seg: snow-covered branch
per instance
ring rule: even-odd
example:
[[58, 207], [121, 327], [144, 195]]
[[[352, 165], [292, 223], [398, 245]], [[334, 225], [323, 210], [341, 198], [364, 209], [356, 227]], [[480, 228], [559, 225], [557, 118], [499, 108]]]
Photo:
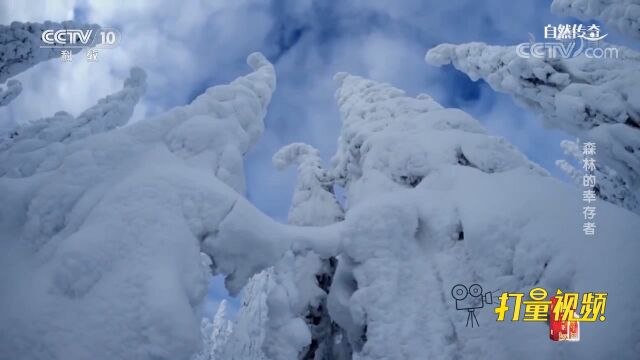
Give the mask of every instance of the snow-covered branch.
[[81, 113], [77, 118], [65, 112], [57, 112], [54, 116], [25, 123], [20, 125], [0, 140], [0, 158], [3, 162], [0, 166], [0, 176], [22, 177], [32, 175], [36, 172], [51, 170], [60, 164], [63, 153], [61, 144], [70, 143], [97, 134], [107, 132], [127, 123], [133, 113], [134, 109], [146, 88], [146, 76], [143, 70], [137, 68], [133, 68], [124, 83], [122, 90], [101, 99], [95, 105]]
[[[59, 23], [47, 21], [43, 23], [29, 23], [13, 22], [8, 26], [4, 25], [0, 25], [0, 84], [5, 83], [9, 79], [34, 66], [41, 62], [60, 56], [60, 49], [56, 48], [41, 48], [43, 44], [41, 38], [43, 32], [49, 29], [53, 30], [70, 29], [93, 30], [94, 34], [101, 28], [97, 25], [91, 24], [81, 24], [71, 21], [66, 21]], [[12, 84], [8, 83], [8, 89], [4, 92], [0, 92], [0, 106], [6, 105], [20, 93], [21, 89], [20, 82]], [[67, 48], [73, 53], [78, 53], [82, 48]]]
[[640, 53], [619, 46], [619, 59], [588, 58], [583, 54], [577, 57], [565, 59], [520, 57], [516, 54], [515, 47], [491, 46], [479, 42], [459, 45], [443, 44], [429, 50], [426, 56], [427, 63], [440, 66], [448, 64], [465, 73], [473, 80], [484, 79], [494, 90], [511, 95], [524, 106], [542, 114], [544, 122], [548, 126], [562, 129], [584, 141], [597, 142], [602, 151], [597, 154], [598, 162], [609, 169], [614, 183], [627, 188], [624, 192], [630, 194], [626, 199], [619, 199], [620, 191], [616, 195], [608, 193], [603, 188], [600, 194], [601, 198], [637, 212], [640, 208], [637, 200], [640, 196], [640, 143], [640, 100], [638, 89], [640, 82]]
[[563, 16], [570, 16], [585, 20], [597, 19], [603, 22], [608, 26], [616, 29], [622, 33], [640, 40], [640, 0], [554, 0], [551, 6], [551, 11], [556, 14]]

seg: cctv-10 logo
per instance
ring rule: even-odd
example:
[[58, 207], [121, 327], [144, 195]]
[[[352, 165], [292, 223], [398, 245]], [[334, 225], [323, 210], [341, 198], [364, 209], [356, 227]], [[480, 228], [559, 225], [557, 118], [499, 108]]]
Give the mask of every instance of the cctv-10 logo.
[[42, 48], [69, 48], [80, 47], [80, 48], [96, 46], [105, 48], [114, 47], [119, 43], [120, 37], [120, 33], [115, 29], [104, 29], [94, 32], [94, 29], [49, 29], [44, 31], [41, 36], [41, 40], [45, 45], [39, 46]]

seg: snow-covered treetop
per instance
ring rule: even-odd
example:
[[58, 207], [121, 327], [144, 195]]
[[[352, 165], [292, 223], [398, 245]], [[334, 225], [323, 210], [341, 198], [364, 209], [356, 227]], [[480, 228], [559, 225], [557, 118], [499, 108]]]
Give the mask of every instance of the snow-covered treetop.
[[[425, 94], [415, 98], [407, 96], [400, 90], [389, 85], [346, 74], [337, 74], [336, 79], [340, 84], [336, 96], [343, 124], [338, 143], [338, 151], [332, 160], [336, 179], [349, 188], [367, 172], [367, 179], [360, 182], [363, 187], [392, 188], [404, 187], [409, 188], [417, 186], [426, 175], [445, 166], [454, 165], [470, 166], [488, 173], [499, 172], [522, 166], [534, 169], [542, 174], [547, 174], [540, 167], [530, 162], [511, 145], [501, 138], [489, 136], [478, 122], [467, 114], [457, 109], [446, 109]], [[349, 193], [349, 201], [352, 205], [361, 196]]]
[[318, 150], [309, 145], [301, 143], [296, 143], [285, 146], [273, 156], [273, 163], [280, 170], [293, 163], [298, 164], [298, 176], [296, 188], [294, 192], [288, 220], [290, 224], [305, 226], [318, 226], [331, 224], [343, 219], [343, 211], [336, 199], [333, 190], [333, 177], [323, 166]]
[[614, 28], [623, 33], [629, 36], [640, 39], [640, 0], [554, 0], [551, 6], [551, 11], [558, 15], [575, 17], [584, 20], [596, 19], [600, 20], [610, 27]]

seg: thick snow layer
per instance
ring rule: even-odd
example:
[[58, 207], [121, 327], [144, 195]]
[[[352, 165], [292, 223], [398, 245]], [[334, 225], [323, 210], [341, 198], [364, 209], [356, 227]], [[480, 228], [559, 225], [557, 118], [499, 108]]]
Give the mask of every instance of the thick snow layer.
[[200, 348], [201, 305], [207, 289], [210, 269], [200, 262], [200, 251], [205, 252], [213, 261], [209, 267], [228, 275], [227, 284], [237, 292], [252, 274], [273, 263], [292, 241], [284, 225], [278, 225], [249, 204], [238, 191], [243, 189], [242, 156], [257, 139], [263, 127], [262, 121], [275, 86], [274, 68], [261, 54], [252, 54], [247, 60], [255, 71], [227, 85], [212, 87], [190, 104], [128, 126], [115, 128], [124, 119], [110, 116], [111, 111], [125, 117], [140, 94], [143, 75], [134, 70], [122, 91], [106, 99], [77, 118], [59, 113], [54, 118], [31, 124], [2, 143], [2, 176], [0, 180], [0, 275], [0, 284], [4, 290], [0, 303], [0, 353], [18, 359], [186, 359]]
[[[347, 184], [350, 207], [341, 228], [342, 252], [328, 301], [331, 318], [346, 330], [355, 350], [353, 359], [417, 359], [440, 358], [489, 359], [537, 358], [636, 358], [640, 349], [639, 310], [633, 306], [634, 299], [640, 296], [640, 286], [627, 278], [640, 270], [635, 255], [640, 249], [637, 239], [640, 223], [637, 215], [606, 203], [599, 203], [597, 236], [585, 237], [582, 232], [582, 203], [577, 190], [547, 175], [502, 139], [487, 135], [478, 122], [458, 110], [444, 109], [428, 98], [412, 99], [388, 85], [342, 74], [337, 97], [343, 121], [343, 131], [335, 159], [337, 173]], [[491, 306], [477, 312], [481, 328], [465, 327], [466, 312], [456, 310], [450, 289], [457, 283], [480, 283], [486, 291], [528, 291], [537, 285], [552, 291], [603, 291], [609, 294], [606, 323], [582, 324], [582, 341], [572, 346], [560, 346], [548, 339], [547, 323], [497, 322]]]
[[598, 19], [607, 25], [629, 36], [640, 39], [640, 0], [554, 0], [551, 6], [551, 11], [557, 15], [577, 17], [582, 20]]
[[[586, 142], [595, 142], [598, 147], [596, 158], [603, 174], [608, 174], [602, 183], [618, 184], [600, 189], [601, 198], [640, 214], [640, 95], [638, 84], [640, 80], [640, 53], [619, 46], [619, 59], [588, 58], [583, 55], [567, 59], [522, 58], [516, 55], [515, 47], [491, 46], [479, 42], [459, 45], [443, 44], [429, 50], [426, 56], [427, 62], [434, 65], [452, 64], [455, 68], [465, 73], [473, 80], [484, 79], [494, 90], [509, 94], [525, 106], [542, 114], [546, 125], [562, 129]], [[629, 195], [621, 195], [621, 191]]]

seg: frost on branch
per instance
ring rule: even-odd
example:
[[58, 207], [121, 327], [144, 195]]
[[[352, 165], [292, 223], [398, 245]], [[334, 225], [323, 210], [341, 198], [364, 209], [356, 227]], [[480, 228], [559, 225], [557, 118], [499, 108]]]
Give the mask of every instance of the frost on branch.
[[[484, 79], [494, 90], [509, 94], [525, 106], [542, 114], [546, 125], [562, 129], [586, 142], [596, 142], [602, 150], [597, 152], [596, 157], [599, 164], [608, 169], [609, 181], [625, 188], [622, 192], [610, 193], [603, 187], [598, 195], [603, 199], [637, 212], [640, 207], [640, 150], [640, 91], [640, 53], [618, 46], [620, 58], [616, 59], [587, 58], [583, 55], [567, 59], [557, 59], [523, 58], [516, 55], [515, 47], [491, 46], [481, 43], [470, 43], [459, 45], [444, 44], [431, 49], [426, 56], [427, 62], [434, 65], [452, 64], [455, 68], [465, 73], [473, 80]], [[629, 197], [619, 198], [622, 193], [628, 193]]]
[[[20, 281], [5, 282], [0, 311], [0, 350], [10, 358], [31, 359], [186, 359], [199, 350], [201, 309], [211, 271], [225, 273], [228, 289], [236, 294], [251, 276], [276, 262], [294, 240], [310, 241], [313, 236], [274, 222], [249, 204], [238, 191], [243, 189], [242, 156], [258, 138], [263, 128], [263, 119], [275, 85], [275, 69], [261, 54], [252, 54], [248, 60], [254, 71], [226, 85], [211, 87], [190, 104], [126, 126], [114, 127], [127, 121], [108, 115], [112, 113], [127, 117], [142, 80], [135, 70], [119, 96], [109, 98], [95, 107], [105, 111], [88, 110], [77, 118], [61, 112], [44, 123], [37, 122], [5, 141], [1, 150], [3, 171], [0, 180], [0, 274], [20, 274]], [[201, 261], [201, 251], [210, 259], [206, 267]]]
[[555, 14], [563, 16], [570, 16], [578, 18], [584, 21], [595, 19], [602, 21], [608, 26], [616, 29], [620, 32], [640, 40], [640, 1], [634, 0], [554, 0], [551, 6], [551, 11]]
[[[35, 65], [41, 62], [60, 56], [60, 48], [42, 48], [39, 46], [44, 45], [41, 38], [42, 34], [45, 30], [76, 29], [87, 30], [91, 29], [95, 33], [101, 28], [97, 25], [79, 24], [72, 21], [67, 21], [60, 23], [50, 22], [49, 21], [42, 23], [29, 23], [13, 22], [8, 26], [4, 25], [0, 25], [0, 85], [4, 84], [7, 80]], [[14, 81], [13, 84], [8, 81], [6, 90], [0, 90], [0, 106], [6, 105], [16, 97], [20, 92], [22, 88], [20, 82]], [[67, 48], [73, 53], [79, 52], [82, 48]]]
[[[545, 326], [490, 326], [496, 322], [490, 306], [477, 314], [483, 330], [465, 328], [466, 312], [456, 310], [451, 294], [452, 285], [480, 283], [488, 291], [499, 289], [528, 292], [533, 287], [572, 289], [606, 288], [619, 299], [640, 296], [640, 287], [611, 283], [610, 278], [624, 277], [630, 267], [638, 269], [634, 256], [618, 251], [617, 246], [639, 248], [632, 228], [640, 226], [636, 215], [605, 203], [599, 205], [598, 234], [587, 241], [581, 231], [581, 202], [573, 189], [549, 176], [504, 140], [488, 134], [477, 121], [459, 110], [443, 108], [427, 96], [409, 97], [395, 87], [341, 73], [337, 78], [340, 85], [336, 95], [343, 123], [334, 164], [335, 176], [346, 186], [349, 205], [341, 230], [341, 252], [327, 301], [330, 317], [344, 330], [355, 360], [445, 358], [504, 359], [538, 357], [597, 357], [615, 353], [620, 358], [632, 358], [633, 350], [624, 349], [624, 342], [640, 343], [628, 318], [591, 329], [595, 343], [569, 349], [560, 349], [538, 332]], [[629, 314], [624, 300], [606, 310], [640, 320], [640, 310]], [[617, 334], [627, 334], [623, 340], [610, 333], [612, 326]], [[611, 260], [594, 263], [592, 259], [603, 257]], [[580, 249], [582, 256], [574, 257], [575, 249]]]

